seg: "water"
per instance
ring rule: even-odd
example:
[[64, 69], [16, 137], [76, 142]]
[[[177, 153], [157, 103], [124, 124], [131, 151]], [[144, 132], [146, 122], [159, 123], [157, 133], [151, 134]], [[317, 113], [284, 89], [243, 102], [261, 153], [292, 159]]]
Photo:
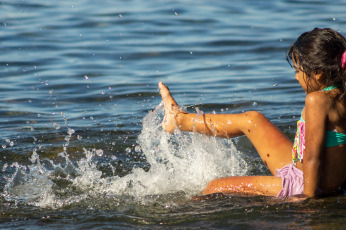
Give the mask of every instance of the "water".
[[227, 140], [184, 133], [165, 134], [161, 129], [162, 109], [156, 83], [163, 81], [169, 85], [177, 101], [190, 112], [202, 111], [209, 113], [233, 113], [251, 110], [259, 110], [275, 123], [287, 136], [293, 137], [296, 121], [303, 106], [304, 94], [295, 80], [291, 69], [285, 60], [285, 52], [289, 46], [301, 33], [317, 27], [330, 27], [345, 34], [344, 1], [251, 1], [165, 1], [161, 0], [145, 1], [134, 0], [102, 1], [80, 0], [47, 1], [41, 0], [19, 1], [1, 0], [0, 5], [0, 126], [1, 130], [0, 147], [0, 216], [1, 228], [21, 229], [30, 228], [143, 228], [342, 228], [346, 216], [344, 195], [296, 203], [271, 197], [217, 196], [208, 200], [196, 201], [191, 198], [201, 192], [209, 180], [224, 176], [269, 174], [248, 140], [243, 137]]

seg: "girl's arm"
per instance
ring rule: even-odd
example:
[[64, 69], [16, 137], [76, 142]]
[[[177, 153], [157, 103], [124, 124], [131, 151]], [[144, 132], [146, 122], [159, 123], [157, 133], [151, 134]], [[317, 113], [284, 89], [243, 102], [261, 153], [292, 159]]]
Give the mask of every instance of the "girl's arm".
[[306, 96], [305, 105], [305, 149], [303, 161], [304, 189], [304, 194], [309, 197], [313, 197], [316, 193], [319, 187], [320, 179], [321, 177], [322, 159], [324, 149], [326, 129], [328, 113], [328, 109], [327, 105], [329, 104], [325, 95], [319, 92], [314, 92], [316, 93], [311, 93]]

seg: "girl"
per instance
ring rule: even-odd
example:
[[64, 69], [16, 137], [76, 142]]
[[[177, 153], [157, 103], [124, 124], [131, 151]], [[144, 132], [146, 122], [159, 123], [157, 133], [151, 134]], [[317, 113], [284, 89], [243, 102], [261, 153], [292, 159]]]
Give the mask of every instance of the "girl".
[[171, 95], [169, 89], [160, 81], [159, 87], [165, 109], [165, 116], [162, 124], [164, 131], [173, 132], [175, 128], [184, 131], [197, 132], [208, 135], [227, 138], [245, 135], [250, 139], [262, 159], [274, 176], [251, 176], [229, 177], [212, 180], [201, 194], [222, 193], [243, 193], [257, 195], [279, 196], [284, 197], [303, 194], [308, 197], [312, 197], [321, 193], [327, 193], [337, 191], [345, 180], [346, 176], [346, 44], [345, 37], [331, 29], [316, 29], [302, 34], [290, 48], [287, 55], [287, 60], [296, 72], [295, 77], [307, 95], [305, 99], [305, 105], [298, 123], [297, 132], [293, 143], [261, 113], [253, 111], [240, 114], [208, 114], [198, 115], [182, 111]]

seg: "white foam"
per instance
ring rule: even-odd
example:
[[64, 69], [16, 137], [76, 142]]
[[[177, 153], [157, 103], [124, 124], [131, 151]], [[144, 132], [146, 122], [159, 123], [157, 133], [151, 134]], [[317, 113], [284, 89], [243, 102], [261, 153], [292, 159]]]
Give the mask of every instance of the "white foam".
[[[85, 150], [85, 157], [73, 164], [65, 153], [59, 154], [67, 160], [65, 166], [57, 165], [50, 161], [53, 169], [49, 170], [41, 164], [39, 157], [35, 150], [32, 157], [33, 165], [27, 166], [13, 165], [17, 168], [12, 177], [8, 179], [3, 196], [9, 200], [21, 200], [34, 205], [56, 207], [77, 202], [89, 195], [96, 197], [100, 194], [111, 196], [130, 196], [136, 199], [151, 195], [169, 194], [182, 191], [188, 195], [199, 194], [210, 180], [220, 177], [240, 175], [245, 175], [248, 167], [240, 152], [236, 149], [231, 141], [202, 135], [195, 133], [174, 132], [174, 134], [165, 133], [160, 126], [163, 116], [163, 108], [160, 104], [155, 110], [150, 112], [143, 120], [143, 129], [137, 141], [151, 168], [147, 172], [141, 168], [135, 168], [128, 174], [122, 177], [116, 176], [102, 177], [102, 173], [97, 167], [97, 163], [92, 157], [97, 156], [102, 156], [103, 150]], [[55, 196], [54, 189], [56, 174], [62, 174], [65, 180], [69, 182], [67, 190], [72, 188], [80, 192], [74, 195], [68, 193], [63, 196]]]

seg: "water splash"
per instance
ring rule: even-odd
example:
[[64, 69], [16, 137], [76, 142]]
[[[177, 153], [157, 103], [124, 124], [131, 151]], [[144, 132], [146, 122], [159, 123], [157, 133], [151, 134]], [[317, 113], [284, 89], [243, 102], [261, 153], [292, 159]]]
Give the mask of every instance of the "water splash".
[[[210, 180], [220, 177], [246, 174], [248, 167], [242, 156], [241, 152], [237, 151], [232, 142], [228, 140], [205, 136], [195, 133], [183, 133], [178, 131], [173, 134], [165, 133], [162, 129], [161, 124], [163, 116], [163, 107], [161, 103], [154, 111], [149, 112], [143, 120], [143, 129], [138, 137], [136, 149], [143, 154], [150, 165], [149, 171], [139, 167], [134, 167], [131, 172], [122, 176], [114, 174], [106, 177], [100, 168], [105, 167], [115, 173], [119, 164], [117, 157], [105, 157], [102, 150], [90, 150], [84, 149], [84, 157], [77, 161], [71, 161], [65, 149], [59, 156], [63, 160], [57, 163], [50, 159], [41, 160], [35, 149], [31, 158], [32, 165], [22, 165], [15, 163], [8, 167], [16, 168], [14, 172], [8, 179], [2, 195], [5, 200], [45, 207], [59, 207], [79, 204], [88, 199], [96, 201], [102, 197], [106, 197], [118, 200], [130, 199], [142, 202], [150, 197], [175, 193], [189, 196], [199, 194]], [[69, 138], [74, 134], [74, 130], [68, 129]]]

